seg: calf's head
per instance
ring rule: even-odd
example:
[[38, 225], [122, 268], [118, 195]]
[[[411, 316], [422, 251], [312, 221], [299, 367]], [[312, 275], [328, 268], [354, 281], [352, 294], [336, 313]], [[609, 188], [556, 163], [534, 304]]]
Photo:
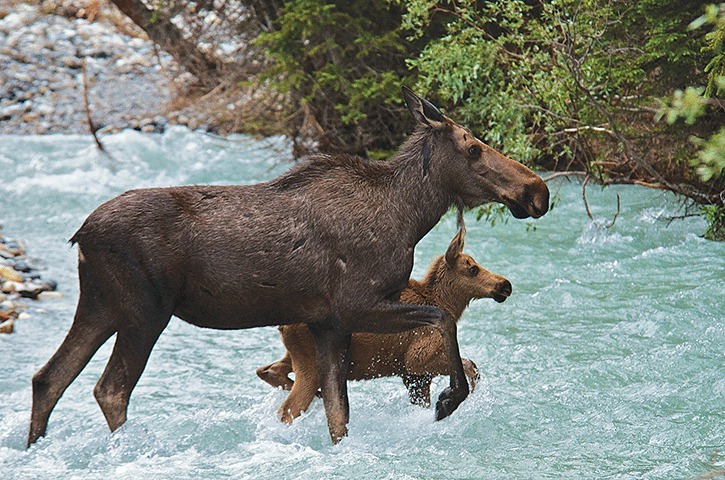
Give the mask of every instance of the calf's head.
[[549, 209], [549, 190], [541, 178], [525, 166], [503, 155], [476, 138], [470, 130], [457, 124], [452, 120], [441, 113], [436, 106], [404, 87], [403, 92], [406, 103], [411, 113], [429, 134], [423, 147], [423, 170], [426, 175], [429, 169], [437, 172], [446, 188], [459, 198], [462, 205], [470, 208], [489, 202], [497, 202], [506, 205], [515, 218], [542, 217]]

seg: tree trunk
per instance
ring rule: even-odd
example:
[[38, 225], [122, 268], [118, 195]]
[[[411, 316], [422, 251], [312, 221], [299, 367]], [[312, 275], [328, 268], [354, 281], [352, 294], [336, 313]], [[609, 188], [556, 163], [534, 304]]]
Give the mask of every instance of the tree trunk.
[[156, 11], [150, 9], [140, 0], [111, 0], [116, 6], [148, 35], [150, 39], [171, 55], [185, 69], [197, 77], [202, 84], [209, 85], [216, 78], [220, 76], [223, 65], [221, 61], [210, 54], [205, 54], [199, 50], [195, 43], [185, 38], [177, 26], [172, 23], [170, 19], [161, 17]]

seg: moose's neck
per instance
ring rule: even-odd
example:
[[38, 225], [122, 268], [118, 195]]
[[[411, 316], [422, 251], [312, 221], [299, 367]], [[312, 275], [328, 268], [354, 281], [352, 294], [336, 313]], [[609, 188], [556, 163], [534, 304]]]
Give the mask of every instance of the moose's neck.
[[[400, 221], [408, 225], [412, 236], [408, 240], [413, 246], [432, 229], [455, 201], [455, 195], [446, 189], [441, 176], [441, 166], [435, 164], [435, 148], [430, 148], [430, 144], [435, 141], [431, 129], [419, 128], [400, 148], [391, 161], [395, 173], [390, 194], [392, 198], [391, 205], [396, 205], [396, 215]], [[424, 152], [426, 148], [432, 155], [424, 175]]]

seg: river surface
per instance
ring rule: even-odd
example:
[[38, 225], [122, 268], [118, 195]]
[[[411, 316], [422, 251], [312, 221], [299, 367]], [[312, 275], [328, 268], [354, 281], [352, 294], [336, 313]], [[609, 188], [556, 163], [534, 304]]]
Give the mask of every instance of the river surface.
[[[31, 403], [30, 377], [52, 356], [70, 326], [78, 294], [75, 250], [66, 242], [90, 212], [102, 202], [130, 188], [206, 183], [223, 184], [251, 183], [269, 179], [288, 168], [288, 147], [281, 138], [261, 141], [240, 137], [231, 142], [175, 127], [161, 136], [126, 131], [103, 138], [113, 160], [98, 153], [88, 136], [0, 136], [0, 220], [6, 236], [24, 239], [30, 256], [38, 258], [43, 278], [57, 280], [64, 297], [28, 303], [30, 317], [16, 321], [16, 334], [0, 336], [0, 477], [7, 479], [377, 479], [664, 479], [725, 478], [725, 244], [702, 240], [703, 219], [667, 220], [682, 213], [675, 196], [637, 186], [588, 187], [588, 198], [594, 218], [605, 224], [616, 212], [615, 193], [621, 195], [621, 213], [612, 229], [600, 229], [586, 216], [579, 183], [556, 179], [550, 186], [558, 199], [556, 207], [541, 220], [486, 224], [469, 214], [466, 250], [488, 269], [508, 277], [515, 291], [505, 304], [482, 299], [471, 304], [461, 320], [459, 332], [462, 354], [478, 363], [482, 379], [477, 389], [449, 419], [435, 423], [433, 410], [411, 406], [399, 378], [350, 383], [350, 434], [339, 446], [331, 446], [320, 400], [290, 428], [276, 420], [275, 412], [287, 393], [271, 388], [256, 377], [255, 368], [278, 359], [284, 351], [275, 327], [232, 332], [199, 329], [174, 318], [164, 332], [131, 399], [127, 424], [111, 435], [91, 392], [109, 356], [113, 338], [102, 348], [61, 399], [50, 420], [47, 436], [28, 450], [24, 449]], [[420, 279], [432, 258], [444, 252], [455, 231], [455, 219], [449, 215], [418, 245], [413, 276]], [[447, 377], [434, 382], [434, 396], [446, 386]]]

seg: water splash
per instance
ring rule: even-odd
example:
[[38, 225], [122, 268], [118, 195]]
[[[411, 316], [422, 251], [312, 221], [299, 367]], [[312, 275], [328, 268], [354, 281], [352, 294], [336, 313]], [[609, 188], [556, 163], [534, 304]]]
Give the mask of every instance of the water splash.
[[[267, 479], [302, 478], [411, 479], [446, 478], [632, 478], [673, 479], [692, 478], [725, 468], [724, 382], [723, 377], [725, 245], [699, 239], [703, 221], [691, 218], [669, 224], [656, 219], [678, 209], [676, 201], [640, 187], [618, 187], [623, 207], [615, 227], [602, 232], [592, 225], [581, 207], [580, 188], [562, 183], [560, 204], [528, 233], [522, 221], [493, 227], [468, 219], [467, 251], [490, 270], [508, 277], [515, 293], [502, 305], [486, 299], [474, 302], [461, 319], [459, 333], [462, 354], [478, 363], [482, 379], [478, 388], [449, 419], [435, 423], [433, 411], [412, 406], [399, 378], [350, 383], [351, 416], [350, 436], [337, 446], [330, 445], [323, 406], [318, 399], [291, 427], [278, 422], [275, 413], [287, 393], [273, 390], [257, 378], [253, 370], [280, 357], [283, 349], [275, 328], [233, 332], [204, 331], [174, 319], [159, 341], [131, 401], [128, 424], [111, 435], [91, 393], [112, 347], [106, 344], [61, 399], [50, 420], [48, 435], [26, 452], [24, 445], [30, 408], [30, 377], [54, 352], [69, 327], [77, 297], [76, 257], [65, 241], [99, 203], [129, 188], [189, 183], [250, 183], [273, 177], [286, 168], [277, 149], [245, 137], [230, 142], [182, 129], [171, 129], [161, 136], [124, 132], [103, 138], [117, 162], [108, 166], [84, 136], [0, 137], [0, 193], [4, 202], [0, 215], [5, 231], [25, 240], [32, 255], [43, 257], [66, 297], [29, 308], [31, 318], [17, 323], [17, 334], [0, 337], [0, 356], [7, 367], [0, 379], [0, 462], [4, 478], [134, 479], [139, 478], [234, 478]], [[446, 218], [416, 247], [415, 275], [420, 276], [432, 258], [443, 253], [455, 231], [455, 220]], [[447, 378], [438, 378], [433, 385], [434, 398], [446, 386]]]

